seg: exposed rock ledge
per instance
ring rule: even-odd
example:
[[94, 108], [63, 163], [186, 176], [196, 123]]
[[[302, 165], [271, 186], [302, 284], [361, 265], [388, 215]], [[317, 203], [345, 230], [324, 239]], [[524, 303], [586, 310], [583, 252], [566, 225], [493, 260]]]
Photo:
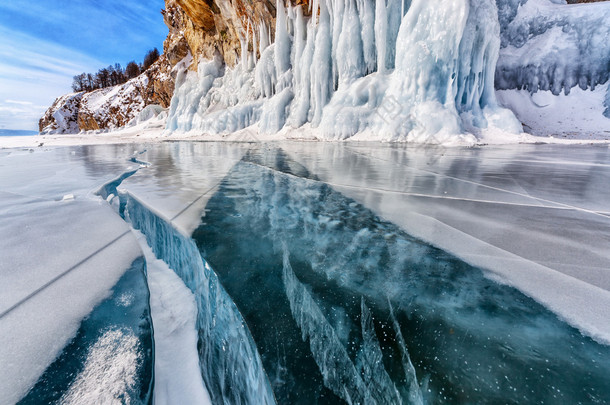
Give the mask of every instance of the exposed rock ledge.
[[100, 89], [90, 92], [82, 92], [65, 95], [58, 98], [39, 121], [39, 132], [44, 133], [77, 133], [81, 131], [119, 128], [125, 126], [132, 120], [148, 105], [156, 104], [164, 108], [169, 107], [174, 88], [174, 80], [171, 75], [171, 67], [167, 58], [163, 56], [145, 72], [121, 85]]

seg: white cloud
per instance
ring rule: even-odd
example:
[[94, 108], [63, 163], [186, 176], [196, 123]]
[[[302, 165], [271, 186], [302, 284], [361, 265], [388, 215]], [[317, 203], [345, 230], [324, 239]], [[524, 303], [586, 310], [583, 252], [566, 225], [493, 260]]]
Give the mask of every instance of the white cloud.
[[12, 100], [8, 99], [4, 101], [6, 102], [5, 103], [11, 104], [24, 105], [32, 105], [33, 103], [29, 101]]
[[72, 77], [76, 74], [87, 71], [95, 71], [103, 65], [100, 61], [62, 46], [24, 34], [14, 32], [0, 26], [0, 61], [0, 101], [0, 119], [0, 127], [15, 129], [37, 129], [38, 120], [56, 97], [71, 91]]
[[[38, 119], [55, 98], [71, 91], [72, 76], [84, 72], [95, 72], [105, 66], [118, 62], [124, 65], [131, 60], [141, 61], [147, 51], [154, 46], [159, 47], [167, 31], [159, 11], [164, 7], [163, 0], [135, 0], [126, 2], [122, 0], [86, 1], [44, 0], [0, 0], [0, 127], [20, 129], [36, 129]], [[17, 105], [23, 106], [20, 110], [15, 109]]]

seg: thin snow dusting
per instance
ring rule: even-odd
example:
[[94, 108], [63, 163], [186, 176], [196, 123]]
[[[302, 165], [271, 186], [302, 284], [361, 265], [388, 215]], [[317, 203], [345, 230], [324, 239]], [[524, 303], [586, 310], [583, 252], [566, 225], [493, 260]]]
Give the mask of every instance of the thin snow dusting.
[[136, 374], [138, 370], [139, 344], [137, 337], [131, 332], [118, 329], [111, 329], [102, 336], [90, 348], [86, 358], [84, 370], [79, 374], [66, 393], [61, 397], [60, 403], [67, 405], [88, 404], [99, 403], [97, 404], [127, 405], [132, 403], [130, 397], [123, 395], [135, 389], [136, 381]]

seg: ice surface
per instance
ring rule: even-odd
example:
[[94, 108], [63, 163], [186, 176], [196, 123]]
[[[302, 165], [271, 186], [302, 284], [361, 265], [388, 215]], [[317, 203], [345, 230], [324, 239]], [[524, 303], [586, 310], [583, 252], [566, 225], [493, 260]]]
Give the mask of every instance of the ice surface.
[[[145, 330], [107, 323], [105, 316], [116, 313], [116, 308], [131, 308], [124, 325], [141, 316], [143, 287], [141, 250], [114, 208], [143, 233], [156, 255], [168, 264], [148, 257], [153, 310], [164, 308], [158, 329], [157, 400], [204, 398], [202, 378], [214, 403], [311, 403], [566, 402], [603, 401], [608, 395], [610, 324], [605, 310], [610, 304], [608, 231], [610, 192], [606, 186], [610, 161], [608, 146], [563, 147], [544, 145], [473, 148], [415, 147], [384, 145], [297, 143], [267, 144], [199, 143], [182, 142], [132, 146], [102, 146], [30, 151], [11, 150], [0, 153], [0, 229], [4, 238], [0, 294], [11, 305], [94, 251], [103, 250], [0, 319], [3, 343], [0, 348], [3, 363], [0, 402], [15, 402], [33, 388], [25, 402], [48, 394], [46, 380], [63, 387], [54, 392], [66, 401], [94, 402], [92, 395], [111, 401], [145, 380], [133, 359], [146, 359]], [[91, 384], [112, 358], [103, 379], [111, 389], [99, 390]], [[64, 359], [76, 352], [82, 354], [74, 373]], [[178, 357], [185, 366], [172, 373], [170, 366]], [[124, 232], [126, 240], [103, 247]], [[98, 320], [109, 328], [90, 328]], [[376, 80], [376, 73], [356, 80]], [[68, 246], [70, 254], [57, 255]]]
[[[496, 6], [493, 0], [426, 0], [402, 1], [322, 0], [314, 4], [313, 17], [304, 17], [300, 8], [285, 8], [283, 1], [278, 1], [274, 43], [261, 51], [261, 58], [252, 70], [247, 57], [235, 68], [224, 68], [218, 57], [211, 61], [201, 61], [198, 72], [180, 73], [170, 111], [167, 130], [188, 133], [225, 134], [260, 124], [251, 131], [272, 134], [284, 128], [297, 128], [311, 122], [313, 134], [322, 139], [346, 139], [351, 138], [432, 143], [473, 143], [489, 131], [516, 134], [521, 132], [520, 125], [511, 113], [497, 105], [493, 88], [493, 76], [500, 44]], [[265, 37], [266, 27], [258, 27], [260, 39]]]
[[[82, 321], [107, 298], [141, 254], [138, 246], [125, 223], [93, 194], [98, 187], [127, 168], [130, 162], [115, 159], [115, 153], [122, 147], [112, 147], [97, 149], [84, 147], [46, 150], [31, 152], [14, 150], [0, 158], [0, 216], [0, 231], [3, 241], [0, 251], [0, 341], [0, 403], [14, 403], [29, 391], [64, 349], [83, 328]], [[142, 346], [137, 358], [143, 361], [151, 355]], [[118, 319], [109, 319], [101, 328], [111, 326]], [[145, 316], [137, 320], [135, 330], [140, 322], [146, 325]], [[88, 370], [90, 374], [98, 369], [92, 364]], [[136, 339], [140, 339], [140, 332], [131, 332]], [[72, 199], [62, 199], [66, 195], [73, 195]], [[141, 391], [145, 396], [147, 388], [143, 386]], [[133, 271], [143, 273], [141, 267]], [[115, 382], [106, 380], [111, 386]]]
[[[586, 190], [596, 195], [596, 186], [549, 203], [553, 190], [535, 191], [541, 184], [529, 185], [516, 165], [503, 177], [492, 169], [502, 167], [502, 150], [481, 159], [470, 150], [459, 151], [439, 164], [450, 172], [439, 178], [422, 150], [410, 156], [404, 148], [362, 146], [362, 158], [343, 145], [285, 144], [281, 146], [299, 159], [291, 159], [278, 148], [255, 148], [231, 170], [207, 205], [205, 221], [193, 234], [203, 255], [246, 320], [279, 403], [334, 403], [362, 398], [385, 398], [396, 389], [405, 402], [421, 389], [423, 401], [473, 402], [496, 401], [551, 401], [556, 397], [568, 402], [607, 396], [605, 378], [610, 351], [562, 321], [553, 313], [518, 290], [490, 279], [491, 274], [403, 232], [405, 228], [422, 234], [418, 223], [410, 222], [424, 214], [457, 227], [431, 227], [428, 240], [453, 249], [468, 260], [487, 268], [495, 263], [494, 271], [553, 309], [597, 339], [606, 342], [608, 290], [601, 285], [607, 282], [607, 241], [598, 235], [607, 228], [607, 217], [588, 208], [566, 207], [581, 197], [603, 206], [605, 191], [593, 198], [585, 198]], [[512, 253], [512, 263], [500, 249], [513, 250], [512, 241], [523, 256], [549, 254], [532, 258], [551, 266], [572, 254], [571, 262], [595, 276], [586, 281], [567, 276], [565, 268], [534, 265]], [[578, 160], [598, 162], [607, 150], [584, 149]], [[423, 202], [418, 206], [400, 193], [412, 182]], [[502, 210], [513, 212], [524, 230], [514, 229]], [[542, 169], [557, 156], [539, 149]], [[381, 352], [383, 367], [372, 367], [373, 361]], [[486, 207], [501, 210], [497, 221]], [[483, 162], [483, 179], [478, 178], [476, 167]], [[575, 306], [568, 317], [561, 305]], [[374, 335], [369, 326], [367, 308], [373, 320]], [[554, 249], [567, 249], [553, 258]], [[556, 298], [550, 306], [546, 293]], [[309, 171], [295, 160], [299, 160], [311, 167]], [[592, 183], [605, 176], [590, 176]], [[403, 164], [393, 167], [393, 158]]]
[[604, 147], [595, 148], [529, 147], [502, 149], [489, 148], [471, 151], [422, 149], [416, 150], [367, 146], [336, 148], [331, 145], [309, 145], [311, 152], [290, 154], [296, 159], [338, 190], [375, 211], [378, 215], [395, 223], [410, 233], [458, 255], [473, 264], [491, 270], [505, 282], [515, 286], [549, 307], [586, 333], [604, 342], [610, 342], [610, 332], [604, 311], [610, 297], [607, 268], [610, 261], [605, 234], [608, 226], [609, 196], [604, 184], [608, 165], [608, 149]]

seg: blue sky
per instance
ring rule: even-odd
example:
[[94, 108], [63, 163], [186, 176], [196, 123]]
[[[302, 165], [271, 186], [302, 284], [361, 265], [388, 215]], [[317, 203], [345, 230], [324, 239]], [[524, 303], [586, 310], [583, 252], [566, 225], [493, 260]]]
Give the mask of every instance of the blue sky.
[[148, 50], [157, 47], [162, 53], [162, 45], [168, 31], [159, 12], [164, 8], [164, 0], [0, 0], [0, 129], [37, 129], [38, 119], [55, 98], [71, 91], [72, 76], [84, 72], [94, 72], [111, 64], [118, 63], [124, 66], [131, 60], [141, 61]]

